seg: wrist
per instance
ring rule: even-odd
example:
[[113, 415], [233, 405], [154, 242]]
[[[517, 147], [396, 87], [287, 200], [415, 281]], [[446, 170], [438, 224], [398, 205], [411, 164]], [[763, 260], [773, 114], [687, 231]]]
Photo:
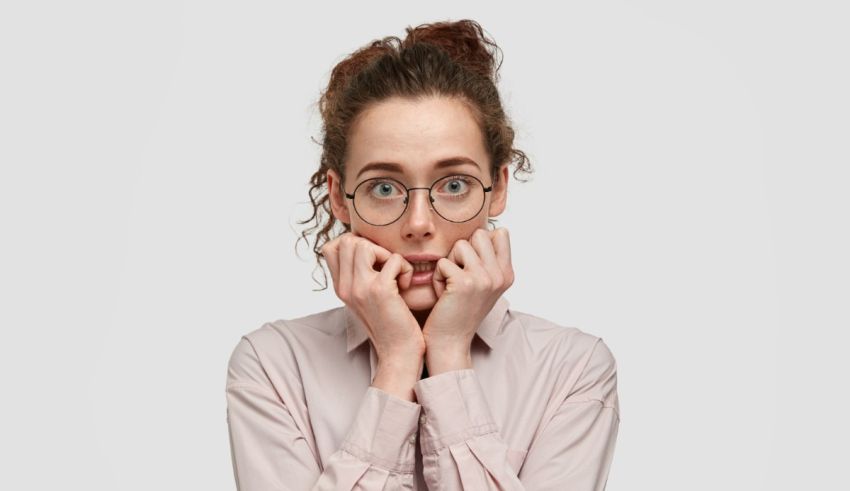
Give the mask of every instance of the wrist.
[[415, 394], [413, 387], [419, 379], [423, 364], [423, 357], [419, 357], [378, 359], [375, 376], [371, 385], [404, 400], [416, 402]]
[[382, 368], [377, 371], [371, 386], [377, 388], [398, 398], [412, 402], [416, 400], [413, 388], [416, 382], [415, 377], [399, 373], [395, 371]]
[[430, 345], [425, 356], [425, 361], [429, 376], [433, 376], [450, 371], [466, 369], [472, 368], [471, 355], [469, 346], [459, 346], [455, 345], [444, 347], [437, 345]]
[[383, 356], [377, 355], [376, 371], [385, 371], [389, 373], [416, 375], [418, 374], [423, 364], [425, 353], [418, 354]]

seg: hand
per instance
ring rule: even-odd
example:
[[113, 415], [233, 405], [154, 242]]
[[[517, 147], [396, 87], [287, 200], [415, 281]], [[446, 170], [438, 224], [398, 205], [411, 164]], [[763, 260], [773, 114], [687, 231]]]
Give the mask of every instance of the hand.
[[499, 228], [491, 232], [485, 229], [477, 229], [468, 240], [457, 240], [448, 256], [437, 261], [433, 278], [433, 283], [438, 300], [432, 309], [422, 329], [426, 345], [426, 362], [431, 375], [454, 369], [471, 367], [469, 356], [470, 344], [480, 324], [501, 296], [513, 284], [514, 276], [511, 260], [509, 235], [506, 228]]
[[[336, 294], [365, 324], [380, 363], [406, 369], [415, 369], [418, 375], [425, 349], [424, 339], [419, 325], [409, 308], [399, 294], [399, 284], [408, 289], [410, 285], [414, 267], [399, 254], [393, 253], [354, 232], [347, 232], [324, 244], [321, 251], [331, 271]], [[373, 267], [379, 264], [383, 264], [378, 272]]]

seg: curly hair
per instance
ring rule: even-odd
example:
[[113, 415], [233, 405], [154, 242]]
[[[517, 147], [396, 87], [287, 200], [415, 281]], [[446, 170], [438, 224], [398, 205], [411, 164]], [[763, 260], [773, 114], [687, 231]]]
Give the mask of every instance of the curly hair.
[[533, 172], [527, 154], [513, 147], [514, 131], [504, 111], [496, 85], [501, 61], [496, 65], [496, 54], [501, 52], [497, 45], [485, 35], [481, 26], [473, 20], [465, 19], [453, 22], [437, 22], [406, 28], [406, 39], [388, 36], [357, 49], [333, 68], [328, 85], [319, 100], [319, 108], [323, 122], [322, 152], [319, 169], [311, 176], [309, 194], [313, 209], [312, 215], [298, 224], [315, 223], [304, 230], [295, 245], [296, 255], [299, 242], [318, 230], [313, 247], [318, 269], [322, 269], [325, 285], [320, 290], [327, 289], [327, 276], [322, 265], [321, 247], [332, 239], [331, 233], [338, 222], [343, 226], [339, 234], [350, 231], [350, 225], [336, 219], [331, 212], [327, 184], [327, 171], [332, 168], [344, 181], [347, 139], [354, 120], [369, 106], [391, 97], [417, 98], [437, 95], [455, 98], [467, 106], [482, 131], [494, 181], [498, 179], [500, 168], [515, 163], [514, 178], [524, 182], [516, 174]]

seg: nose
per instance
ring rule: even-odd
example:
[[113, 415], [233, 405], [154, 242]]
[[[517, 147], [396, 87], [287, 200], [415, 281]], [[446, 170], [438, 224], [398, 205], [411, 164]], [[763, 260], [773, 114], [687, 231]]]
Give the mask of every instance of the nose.
[[408, 202], [403, 219], [402, 231], [405, 236], [411, 238], [433, 236], [434, 226], [435, 213], [431, 205], [429, 190], [428, 188], [413, 188], [408, 190]]

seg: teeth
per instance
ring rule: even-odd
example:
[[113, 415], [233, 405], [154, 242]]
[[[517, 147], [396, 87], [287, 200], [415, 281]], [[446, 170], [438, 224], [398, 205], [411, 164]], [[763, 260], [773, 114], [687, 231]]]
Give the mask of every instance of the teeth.
[[433, 262], [414, 262], [412, 264], [414, 268], [414, 272], [426, 271], [433, 270], [434, 268], [435, 263]]

